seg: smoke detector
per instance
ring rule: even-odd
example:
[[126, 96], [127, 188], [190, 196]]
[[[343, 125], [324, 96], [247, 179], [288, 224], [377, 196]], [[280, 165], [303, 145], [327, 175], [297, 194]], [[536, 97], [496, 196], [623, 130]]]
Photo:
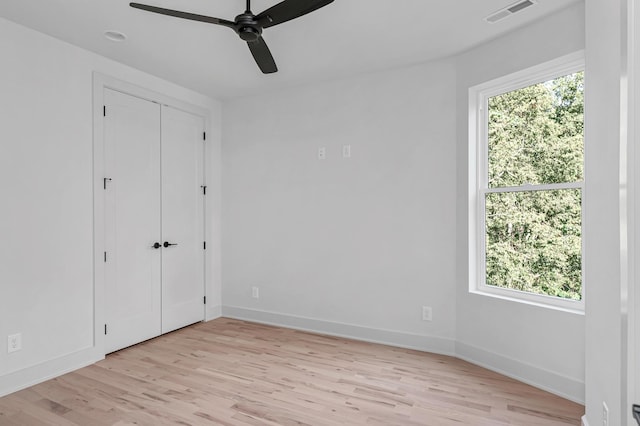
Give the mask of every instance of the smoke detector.
[[532, 0], [523, 0], [517, 2], [498, 11], [484, 18], [488, 23], [495, 23], [536, 4], [536, 1]]

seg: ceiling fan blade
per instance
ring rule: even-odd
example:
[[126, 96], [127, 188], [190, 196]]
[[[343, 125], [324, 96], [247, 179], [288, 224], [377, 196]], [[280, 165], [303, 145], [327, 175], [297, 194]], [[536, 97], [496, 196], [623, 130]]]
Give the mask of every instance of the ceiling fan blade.
[[214, 24], [234, 28], [235, 24], [234, 22], [213, 17], [185, 12], [137, 3], [130, 3], [130, 6], [134, 8], [156, 13], [180, 18]]
[[278, 70], [272, 55], [267, 45], [262, 37], [259, 37], [256, 41], [246, 42], [256, 62], [261, 70], [265, 74], [274, 73], [278, 71]]
[[280, 24], [312, 12], [333, 2], [335, 0], [285, 0], [257, 15], [256, 18], [257, 22], [264, 28], [266, 28]]

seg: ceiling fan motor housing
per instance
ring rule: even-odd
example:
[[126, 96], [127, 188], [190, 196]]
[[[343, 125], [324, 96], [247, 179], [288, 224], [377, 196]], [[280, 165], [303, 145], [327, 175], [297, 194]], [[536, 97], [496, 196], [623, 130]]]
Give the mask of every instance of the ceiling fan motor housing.
[[262, 28], [255, 19], [255, 15], [248, 13], [243, 14], [239, 15], [235, 19], [236, 31], [242, 40], [249, 42], [256, 41], [260, 37], [262, 32]]

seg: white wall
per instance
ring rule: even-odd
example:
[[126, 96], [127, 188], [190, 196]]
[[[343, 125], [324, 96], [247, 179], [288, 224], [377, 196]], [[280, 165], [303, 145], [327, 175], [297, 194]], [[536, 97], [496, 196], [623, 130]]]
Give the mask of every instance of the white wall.
[[[584, 48], [584, 4], [579, 4], [450, 60], [228, 102], [223, 107], [223, 315], [238, 317], [454, 354], [578, 401], [584, 401], [584, 315], [469, 294], [467, 262], [467, 90], [471, 86]], [[420, 318], [421, 305], [434, 306], [434, 322], [423, 322]], [[352, 144], [353, 158], [341, 159], [341, 146]], [[327, 147], [327, 159], [319, 162], [316, 149]], [[260, 299], [251, 299], [251, 286], [260, 287]]]
[[[455, 106], [455, 68], [449, 60], [411, 68], [370, 75], [227, 102], [223, 109], [223, 315], [263, 321], [452, 354], [455, 331]], [[422, 305], [433, 307], [433, 322], [421, 321]], [[351, 144], [352, 158], [341, 158], [342, 146]], [[320, 162], [317, 148], [326, 146], [327, 158]], [[251, 298], [252, 285], [260, 288], [260, 299]]]
[[584, 4], [579, 4], [552, 16], [474, 49], [458, 57], [457, 171], [458, 190], [457, 209], [457, 338], [456, 351], [461, 357], [578, 401], [584, 401], [584, 316], [476, 294], [469, 294], [468, 248], [468, 89], [473, 86], [584, 48]]
[[[0, 170], [0, 395], [67, 370], [92, 362], [104, 355], [94, 345], [93, 246], [93, 153], [92, 73], [96, 71], [210, 110], [212, 127], [208, 161], [210, 166], [209, 184], [212, 188], [208, 206], [212, 224], [219, 220], [219, 179], [220, 105], [208, 98], [4, 20], [0, 20]], [[210, 316], [220, 311], [219, 246], [214, 240], [210, 246], [208, 293], [211, 305]], [[7, 334], [22, 333], [23, 350], [7, 355]], [[220, 232], [211, 227], [213, 240]]]

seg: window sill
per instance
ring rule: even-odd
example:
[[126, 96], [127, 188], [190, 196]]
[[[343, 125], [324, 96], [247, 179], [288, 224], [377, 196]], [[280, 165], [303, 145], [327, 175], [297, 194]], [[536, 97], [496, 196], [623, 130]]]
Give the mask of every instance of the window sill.
[[574, 301], [562, 299], [557, 300], [557, 298], [549, 296], [539, 295], [532, 294], [515, 290], [496, 288], [489, 288], [485, 289], [471, 289], [468, 293], [477, 295], [490, 297], [506, 301], [524, 304], [537, 307], [549, 309], [572, 314], [585, 315], [584, 301]]

